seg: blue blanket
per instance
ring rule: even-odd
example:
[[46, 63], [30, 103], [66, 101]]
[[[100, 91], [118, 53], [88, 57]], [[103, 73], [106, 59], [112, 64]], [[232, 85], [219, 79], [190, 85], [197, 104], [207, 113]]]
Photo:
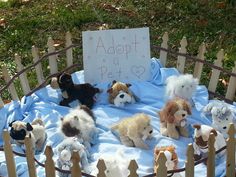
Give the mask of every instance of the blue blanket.
[[[127, 105], [123, 108], [118, 108], [108, 103], [108, 96], [106, 91], [110, 83], [100, 83], [95, 86], [103, 89], [103, 93], [98, 95], [96, 103], [93, 109], [96, 119], [96, 123], [99, 130], [98, 138], [96, 144], [92, 147], [91, 152], [90, 163], [93, 164], [104, 154], [114, 154], [118, 148], [122, 148], [126, 156], [136, 160], [139, 166], [138, 173], [141, 176], [153, 173], [153, 150], [156, 145], [175, 145], [179, 159], [179, 167], [183, 167], [185, 165], [187, 145], [192, 142], [192, 138], [181, 137], [178, 141], [167, 137], [160, 136], [160, 123], [157, 113], [164, 105], [167, 99], [165, 96], [165, 82], [166, 78], [172, 75], [179, 75], [178, 71], [174, 68], [163, 68], [158, 59], [152, 59], [151, 66], [151, 77], [149, 81], [143, 82], [131, 82], [132, 86], [130, 88], [134, 94], [138, 96], [140, 101], [134, 104]], [[59, 142], [61, 142], [63, 138], [59, 130], [60, 118], [69, 112], [70, 108], [61, 106], [58, 104], [61, 99], [61, 94], [59, 90], [55, 90], [48, 86], [27, 97], [23, 97], [20, 102], [13, 102], [0, 109], [0, 130], [8, 129], [8, 124], [14, 120], [22, 120], [30, 123], [36, 117], [41, 117], [45, 123], [47, 135], [47, 144], [52, 146], [54, 151]], [[138, 148], [126, 147], [122, 145], [116, 136], [110, 131], [109, 127], [124, 117], [127, 117], [139, 112], [143, 112], [151, 116], [151, 123], [154, 128], [154, 135], [152, 139], [146, 141], [150, 148], [150, 150], [142, 150]], [[201, 85], [197, 87], [196, 94], [192, 97], [195, 103], [195, 107], [193, 110], [193, 114], [188, 120], [190, 124], [198, 123], [210, 125], [211, 121], [209, 118], [204, 116], [201, 112], [202, 108], [209, 102], [207, 88]], [[22, 157], [15, 157], [17, 173], [19, 177], [28, 177], [26, 160]], [[225, 158], [217, 159], [216, 166], [216, 176], [224, 176], [225, 172]], [[5, 155], [0, 151], [0, 176], [5, 176], [6, 174]], [[206, 167], [203, 163], [195, 167], [195, 173], [198, 176], [206, 176]], [[84, 76], [83, 71], [73, 73], [73, 79], [75, 83], [84, 83]], [[41, 177], [45, 176], [43, 167], [37, 167], [37, 174]], [[43, 163], [45, 159], [44, 153], [36, 154], [36, 158]], [[14, 149], [20, 152], [24, 152], [18, 146], [13, 145]], [[55, 153], [53, 159], [57, 160], [57, 156]], [[0, 138], [0, 146], [4, 141]], [[231, 106], [235, 109], [235, 106]], [[2, 132], [0, 135], [2, 138]]]

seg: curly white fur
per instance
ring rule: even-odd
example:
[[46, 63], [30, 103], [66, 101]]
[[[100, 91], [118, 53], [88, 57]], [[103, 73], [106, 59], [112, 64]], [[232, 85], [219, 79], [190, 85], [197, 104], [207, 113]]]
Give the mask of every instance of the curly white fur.
[[166, 83], [166, 95], [170, 98], [180, 97], [181, 98], [186, 100], [191, 101], [191, 99], [193, 95], [196, 90], [197, 86], [199, 83], [198, 79], [193, 77], [193, 75], [189, 74], [185, 74], [183, 75], [175, 76], [171, 76], [167, 78]]

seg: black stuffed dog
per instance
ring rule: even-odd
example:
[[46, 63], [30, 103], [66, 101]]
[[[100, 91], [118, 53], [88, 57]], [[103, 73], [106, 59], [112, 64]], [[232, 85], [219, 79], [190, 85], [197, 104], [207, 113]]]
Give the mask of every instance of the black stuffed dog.
[[78, 100], [80, 104], [85, 105], [91, 109], [95, 101], [94, 98], [95, 95], [101, 91], [99, 89], [94, 87], [90, 84], [89, 83], [79, 84], [74, 84], [71, 75], [67, 73], [62, 73], [56, 77], [52, 78], [51, 83], [51, 87], [55, 89], [56, 89], [60, 88], [61, 90], [63, 99], [62, 100], [60, 103], [60, 105], [65, 106], [69, 106], [69, 103], [74, 102], [72, 101]]

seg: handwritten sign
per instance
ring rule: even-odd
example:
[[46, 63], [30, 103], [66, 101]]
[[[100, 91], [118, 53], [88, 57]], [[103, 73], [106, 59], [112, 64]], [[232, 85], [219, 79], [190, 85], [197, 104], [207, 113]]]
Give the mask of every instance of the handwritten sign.
[[84, 70], [85, 82], [93, 83], [97, 83], [116, 80], [125, 82], [135, 80], [139, 80], [141, 81], [149, 79], [150, 75], [150, 49], [149, 28], [136, 28], [134, 29], [125, 29], [111, 30], [91, 31], [87, 31], [82, 33], [83, 43], [83, 56]]

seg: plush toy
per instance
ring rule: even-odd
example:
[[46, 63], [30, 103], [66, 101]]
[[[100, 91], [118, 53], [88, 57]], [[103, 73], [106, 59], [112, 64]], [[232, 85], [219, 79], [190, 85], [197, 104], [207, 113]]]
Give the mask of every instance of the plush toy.
[[24, 145], [24, 141], [26, 136], [29, 135], [31, 138], [33, 150], [36, 152], [39, 152], [43, 150], [44, 145], [46, 138], [46, 134], [44, 124], [42, 120], [38, 118], [39, 119], [36, 119], [31, 123], [32, 124], [21, 121], [14, 121], [9, 124], [10, 130], [10, 135], [13, 140], [19, 145]]
[[217, 130], [222, 133], [225, 138], [229, 137], [228, 136], [228, 134], [227, 134], [230, 123], [235, 123], [234, 112], [233, 110], [228, 107], [226, 103], [222, 102], [211, 102], [205, 106], [203, 110], [206, 114], [210, 114], [212, 118], [212, 127], [213, 127]]
[[100, 92], [100, 89], [94, 87], [90, 84], [89, 83], [79, 84], [74, 84], [71, 75], [67, 73], [62, 73], [56, 77], [52, 78], [51, 83], [51, 87], [55, 89], [56, 89], [60, 88], [61, 90], [63, 99], [62, 100], [60, 103], [60, 105], [65, 106], [69, 106], [69, 102], [70, 103], [74, 101], [78, 101], [79, 103], [80, 104], [88, 106], [90, 109], [94, 105], [95, 99], [95, 95]]
[[151, 121], [149, 116], [143, 113], [138, 113], [131, 117], [127, 118], [124, 119], [119, 122], [111, 127], [112, 130], [117, 130], [118, 133], [120, 138], [121, 143], [127, 146], [132, 147], [138, 147], [143, 149], [147, 149], [149, 148], [144, 142], [146, 139], [151, 137], [153, 132], [153, 129], [150, 123], [150, 121]]
[[186, 137], [190, 136], [189, 135], [187, 124], [187, 118], [190, 114], [191, 116], [191, 107], [187, 101], [183, 99], [178, 98], [174, 98], [176, 99], [169, 100], [166, 104], [164, 108], [159, 112], [160, 120], [160, 131], [162, 135], [170, 137], [175, 139], [179, 139], [180, 134], [181, 135]]
[[127, 103], [135, 103], [135, 99], [133, 94], [132, 93], [129, 89], [129, 88], [131, 85], [132, 84], [127, 84], [120, 82], [118, 82], [114, 80], [111, 87], [107, 91], [109, 94], [109, 103], [113, 104], [118, 107], [122, 107]]
[[73, 137], [75, 136], [82, 140], [82, 142], [86, 147], [86, 148], [90, 149], [91, 145], [93, 145], [95, 142], [97, 134], [97, 130], [96, 128], [93, 114], [90, 109], [83, 105], [83, 106], [78, 107], [73, 109], [66, 115], [62, 118], [61, 119], [61, 126], [60, 128], [64, 135], [68, 137]]
[[[58, 168], [62, 169], [63, 170], [70, 170], [70, 169], [72, 166], [73, 165], [71, 159], [73, 151], [77, 151], [79, 153], [80, 159], [80, 163], [81, 167], [85, 172], [87, 169], [87, 168], [89, 165], [88, 161], [89, 153], [84, 146], [84, 145], [81, 144], [78, 139], [74, 137], [70, 137], [63, 140], [57, 147], [57, 151], [58, 155], [57, 164]], [[59, 171], [59, 176], [62, 177], [66, 177], [70, 176], [70, 175], [60, 172]]]
[[[222, 134], [218, 131], [217, 131], [213, 128], [207, 125], [200, 125], [196, 124], [192, 126], [195, 128], [194, 135], [194, 141], [193, 145], [194, 151], [194, 156], [195, 160], [198, 160], [207, 155], [208, 149], [208, 141], [210, 133], [213, 133], [215, 136], [215, 145], [214, 143], [215, 151], [216, 151], [220, 149], [225, 146], [226, 146], [226, 142]], [[222, 156], [225, 152], [225, 150], [219, 153], [219, 156]]]
[[[178, 157], [174, 146], [164, 146], [160, 147], [156, 146], [154, 150], [154, 173], [157, 173], [158, 167], [158, 158], [161, 151], [163, 151], [165, 156], [167, 160], [166, 163], [167, 171], [172, 170], [176, 170], [178, 166]], [[180, 177], [182, 176], [178, 173], [175, 173], [171, 176], [174, 177]]]
[[191, 105], [195, 105], [194, 104], [192, 100], [192, 97], [194, 93], [195, 92], [199, 82], [197, 78], [193, 78], [193, 75], [189, 74], [182, 74], [184, 75], [175, 76], [171, 76], [167, 78], [166, 84], [166, 93], [167, 95], [170, 99], [178, 97], [179, 98], [185, 99], [187, 101], [191, 103]]

